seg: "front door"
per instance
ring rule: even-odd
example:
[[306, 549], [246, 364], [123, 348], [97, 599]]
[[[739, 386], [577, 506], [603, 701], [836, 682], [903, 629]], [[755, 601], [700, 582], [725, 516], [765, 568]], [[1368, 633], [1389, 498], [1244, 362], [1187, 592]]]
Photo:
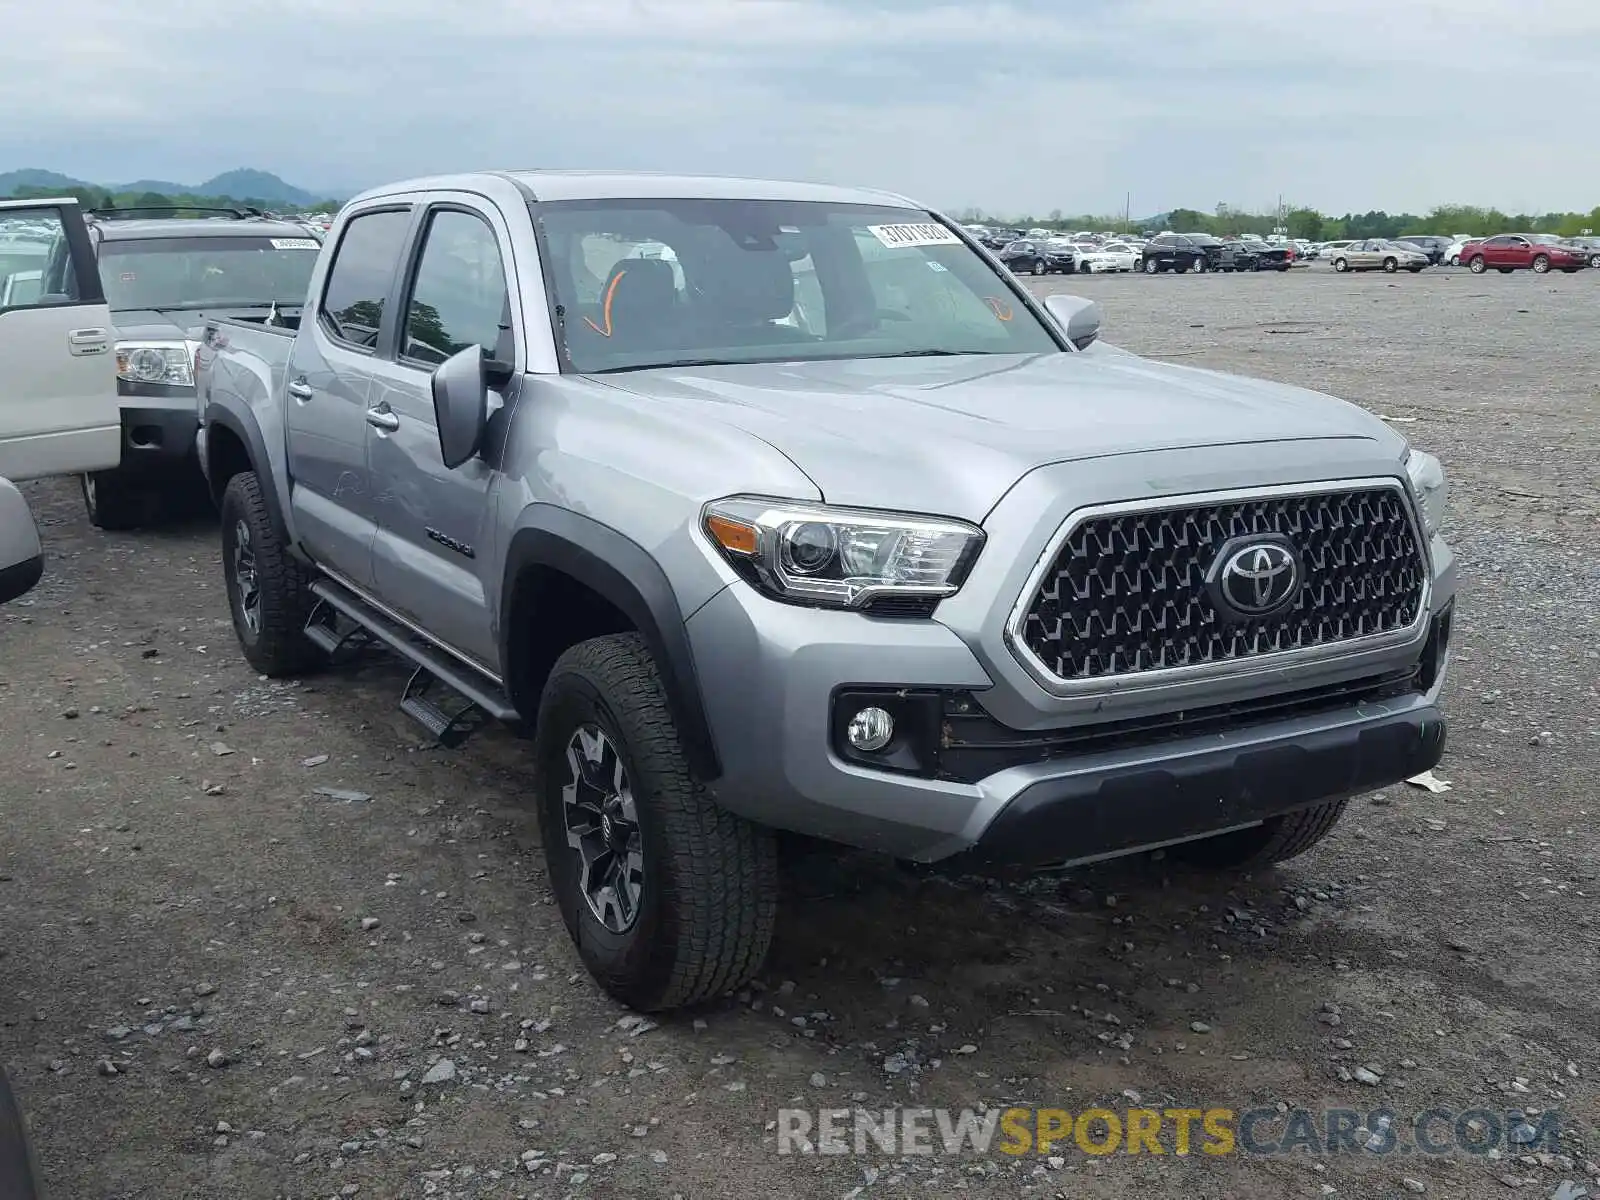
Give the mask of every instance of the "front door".
[[367, 457], [368, 411], [383, 340], [396, 321], [390, 309], [413, 214], [409, 207], [387, 207], [355, 214], [345, 223], [329, 265], [315, 320], [303, 323], [286, 370], [285, 409], [292, 505], [297, 535], [318, 562], [359, 587], [372, 586], [372, 544], [377, 530]]
[[483, 574], [496, 559], [489, 492], [496, 460], [494, 438], [508, 416], [501, 397], [490, 392], [491, 421], [481, 454], [451, 470], [443, 464], [431, 390], [433, 370], [457, 352], [474, 345], [496, 361], [515, 365], [518, 349], [505, 272], [510, 234], [498, 210], [479, 198], [445, 193], [430, 202], [407, 258], [412, 265], [399, 317], [403, 322], [392, 360], [378, 363], [369, 402], [378, 418], [369, 430], [368, 452], [378, 529], [374, 550], [374, 583], [378, 598], [465, 657], [493, 672], [498, 656], [487, 591], [500, 582]]
[[121, 439], [110, 316], [101, 284], [90, 234], [75, 199], [0, 201], [0, 398], [0, 477], [19, 479], [111, 469], [119, 464]]

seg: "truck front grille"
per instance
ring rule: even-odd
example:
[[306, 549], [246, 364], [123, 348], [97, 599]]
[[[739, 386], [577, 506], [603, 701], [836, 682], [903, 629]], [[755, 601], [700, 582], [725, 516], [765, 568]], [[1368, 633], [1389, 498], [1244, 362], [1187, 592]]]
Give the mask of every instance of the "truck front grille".
[[[1216, 502], [1185, 500], [1171, 506], [1092, 510], [1074, 521], [1066, 530], [1010, 630], [1014, 645], [1054, 682], [1091, 684], [1158, 672], [1238, 665], [1269, 655], [1358, 649], [1365, 643], [1401, 638], [1421, 624], [1427, 596], [1427, 567], [1407, 495], [1397, 482], [1341, 486], [1309, 492], [1219, 497]], [[1281, 611], [1258, 620], [1220, 613], [1205, 580], [1225, 543], [1247, 535], [1282, 535], [1298, 553], [1304, 579], [1294, 599]]]

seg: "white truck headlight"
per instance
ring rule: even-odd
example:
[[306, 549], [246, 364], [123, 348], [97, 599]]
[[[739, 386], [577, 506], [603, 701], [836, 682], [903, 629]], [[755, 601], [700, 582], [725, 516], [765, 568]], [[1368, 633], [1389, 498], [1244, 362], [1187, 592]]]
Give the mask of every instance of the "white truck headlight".
[[1439, 533], [1443, 521], [1447, 497], [1447, 483], [1441, 461], [1434, 455], [1408, 448], [1404, 463], [1407, 475], [1417, 501], [1426, 532], [1430, 537]]
[[702, 525], [707, 536], [739, 574], [772, 598], [792, 603], [839, 608], [860, 608], [882, 596], [941, 598], [957, 592], [984, 541], [981, 529], [955, 520], [832, 507], [757, 497], [739, 496], [713, 502], [705, 507]]
[[160, 343], [118, 342], [116, 346], [116, 372], [118, 379], [136, 383], [193, 386], [192, 352], [185, 342]]

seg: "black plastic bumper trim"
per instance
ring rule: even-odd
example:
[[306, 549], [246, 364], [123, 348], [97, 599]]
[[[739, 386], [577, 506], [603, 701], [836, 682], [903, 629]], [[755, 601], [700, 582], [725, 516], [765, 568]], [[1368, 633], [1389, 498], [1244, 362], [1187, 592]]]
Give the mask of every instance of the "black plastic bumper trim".
[[1289, 735], [1275, 741], [1178, 755], [1145, 764], [1113, 767], [1040, 782], [1020, 793], [992, 822], [976, 846], [966, 854], [991, 865], [1036, 866], [1114, 854], [1144, 846], [1197, 837], [1385, 787], [1434, 767], [1442, 756], [1447, 728], [1441, 712], [1432, 705], [1363, 723]]
[[[197, 414], [193, 410], [124, 407], [121, 412], [122, 438], [121, 470], [130, 474], [148, 470], [169, 470], [175, 465], [193, 459], [198, 463], [196, 436], [200, 426]], [[155, 444], [134, 440], [142, 436], [142, 431], [152, 427], [159, 429], [159, 441]]]

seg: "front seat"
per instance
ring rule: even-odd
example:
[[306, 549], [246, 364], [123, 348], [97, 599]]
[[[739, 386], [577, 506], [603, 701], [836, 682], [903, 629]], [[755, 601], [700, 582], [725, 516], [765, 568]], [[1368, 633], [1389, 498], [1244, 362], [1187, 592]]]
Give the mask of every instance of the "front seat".
[[618, 261], [613, 267], [600, 294], [600, 312], [598, 318], [584, 317], [584, 323], [591, 332], [608, 341], [610, 348], [623, 353], [648, 351], [672, 345], [681, 326], [682, 310], [673, 269], [670, 263], [659, 259], [627, 258]]

